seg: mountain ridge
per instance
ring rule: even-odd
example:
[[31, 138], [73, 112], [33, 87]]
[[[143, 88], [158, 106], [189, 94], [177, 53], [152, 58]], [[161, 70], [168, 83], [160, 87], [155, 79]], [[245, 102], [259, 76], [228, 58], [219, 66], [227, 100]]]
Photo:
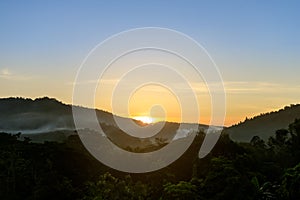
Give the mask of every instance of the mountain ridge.
[[228, 134], [232, 140], [240, 142], [249, 142], [254, 136], [258, 136], [263, 140], [267, 141], [269, 137], [273, 135], [277, 130], [285, 128], [287, 129], [289, 125], [297, 118], [300, 118], [300, 104], [290, 104], [290, 105], [276, 111], [272, 111], [267, 113], [263, 113], [252, 118], [246, 118], [244, 121], [232, 126], [225, 129], [224, 132]]
[[[20, 139], [30, 138], [32, 142], [42, 143], [45, 141], [50, 141], [63, 142], [71, 135], [76, 135], [78, 130], [84, 130], [84, 133], [87, 133], [99, 130], [98, 127], [100, 125], [103, 131], [102, 135], [107, 137], [114, 143], [120, 147], [134, 149], [143, 147], [153, 149], [153, 146], [161, 146], [165, 143], [169, 143], [174, 139], [187, 136], [192, 131], [199, 131], [191, 129], [187, 131], [181, 128], [179, 123], [167, 122], [159, 122], [145, 126], [138, 121], [130, 118], [126, 118], [114, 115], [108, 112], [96, 109], [85, 108], [80, 106], [67, 105], [53, 98], [45, 97], [34, 99], [16, 98], [10, 98], [0, 99], [0, 132], [12, 133], [13, 134], [21, 133]], [[155, 135], [145, 138], [140, 138], [129, 135], [125, 131], [120, 129], [116, 123], [115, 118], [122, 121], [123, 125], [127, 126], [127, 124], [134, 122], [144, 128], [143, 130], [159, 130]], [[84, 127], [75, 126], [73, 116], [74, 107], [79, 110], [80, 116], [79, 120], [83, 121]], [[96, 112], [97, 119], [90, 119], [92, 113]], [[199, 125], [202, 130], [206, 129], [207, 125]], [[158, 129], [161, 125], [163, 123], [162, 128]]]
[[[76, 130], [73, 119], [72, 110], [73, 107], [82, 110], [82, 113], [94, 111], [94, 109], [66, 104], [54, 98], [46, 97], [38, 98], [34, 99], [18, 97], [10, 97], [8, 98], [0, 98], [0, 132], [16, 133], [21, 132], [23, 137], [32, 134], [39, 143], [47, 135], [48, 140], [54, 141], [58, 138], [63, 139], [62, 133], [68, 136]], [[274, 134], [277, 129], [288, 128], [288, 125], [293, 122], [296, 118], [300, 118], [300, 104], [292, 104], [279, 110], [261, 114], [249, 119], [247, 118], [242, 122], [224, 129], [223, 133], [228, 134], [232, 140], [240, 142], [250, 142], [253, 136], [258, 136], [266, 141]], [[138, 144], [137, 140], [133, 140], [125, 135], [123, 131], [119, 129], [113, 118], [116, 117], [129, 122], [133, 121], [140, 125], [142, 122], [129, 118], [120, 117], [106, 111], [95, 109], [100, 124], [102, 124], [113, 139], [119, 138], [119, 142], [124, 145], [127, 139], [133, 143]], [[168, 128], [161, 132], [160, 137], [164, 138], [164, 141], [170, 141], [170, 138], [173, 138], [176, 131], [179, 126], [179, 123], [171, 122], [166, 122]], [[207, 125], [199, 124], [200, 129], [203, 131], [209, 126]], [[82, 120], [88, 120], [83, 114]], [[39, 134], [46, 133], [42, 136]]]

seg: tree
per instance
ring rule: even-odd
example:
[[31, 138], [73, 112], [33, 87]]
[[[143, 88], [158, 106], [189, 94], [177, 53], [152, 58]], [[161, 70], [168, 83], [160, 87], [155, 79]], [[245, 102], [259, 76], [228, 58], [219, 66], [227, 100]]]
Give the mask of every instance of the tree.
[[300, 147], [299, 149], [300, 143], [300, 119], [295, 119], [294, 123], [290, 124], [289, 126], [289, 130], [291, 134], [291, 152], [294, 156], [295, 157], [295, 161], [296, 163], [300, 162]]
[[263, 141], [259, 136], [253, 136], [253, 137], [250, 142], [250, 144], [254, 147], [260, 148], [264, 149], [266, 146], [265, 141], [264, 143], [264, 139]]
[[206, 199], [252, 199], [254, 194], [253, 195], [254, 187], [250, 181], [244, 174], [245, 172], [240, 173], [236, 168], [233, 161], [227, 158], [223, 157], [212, 158], [210, 167], [210, 169], [206, 176], [206, 177], [203, 183], [202, 195]]
[[280, 129], [275, 132], [275, 139], [272, 135], [269, 139], [268, 144], [270, 147], [279, 148], [279, 149], [285, 145], [287, 144], [289, 131], [285, 129]]
[[285, 172], [283, 177], [280, 190], [280, 194], [281, 198], [286, 199], [300, 199], [300, 162], [299, 164], [292, 168], [288, 168]]
[[85, 200], [97, 199], [98, 200], [107, 199], [111, 199], [115, 200], [122, 199], [135, 200], [146, 199], [147, 195], [147, 187], [141, 183], [140, 182], [134, 183], [132, 181], [130, 176], [126, 176], [125, 179], [120, 179], [113, 176], [109, 173], [106, 173], [100, 176], [98, 181], [94, 183], [92, 182], [88, 182], [87, 185], [85, 195], [83, 198]]
[[179, 183], [175, 184], [168, 183], [164, 185], [163, 194], [161, 199], [168, 200], [174, 200], [187, 199], [191, 200], [195, 199], [199, 199], [199, 195], [197, 194], [197, 190], [196, 186], [189, 182], [181, 181]]

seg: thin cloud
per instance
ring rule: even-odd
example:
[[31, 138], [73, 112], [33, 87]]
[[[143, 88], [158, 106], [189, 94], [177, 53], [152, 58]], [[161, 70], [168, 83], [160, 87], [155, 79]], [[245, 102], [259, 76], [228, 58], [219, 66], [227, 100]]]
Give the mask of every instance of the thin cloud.
[[16, 74], [14, 73], [10, 70], [6, 68], [0, 70], [0, 78], [3, 79], [15, 81], [20, 81], [29, 80], [33, 78], [33, 76], [26, 75]]
[[6, 68], [4, 70], [3, 68], [0, 72], [0, 75], [3, 76], [10, 76], [11, 74], [11, 72]]
[[72, 86], [79, 85], [83, 85], [96, 84], [100, 83], [99, 84], [111, 85], [115, 85], [118, 81], [117, 79], [102, 79], [101, 82], [98, 80], [89, 80], [79, 81], [75, 82], [75, 81], [65, 83], [68, 85], [74, 85]]
[[[225, 93], [230, 94], [238, 94], [261, 93], [273, 93], [296, 92], [300, 92], [300, 85], [294, 85], [284, 84], [269, 82], [251, 81], [253, 82], [241, 81], [226, 81], [222, 83], [221, 82], [209, 83], [209, 87], [205, 82], [191, 82], [190, 85], [181, 83], [180, 82], [176, 83], [170, 83], [170, 85], [165, 85], [168, 87], [176, 87], [176, 90], [182, 92], [194, 90], [198, 94], [207, 94], [210, 92], [218, 93], [223, 91], [223, 85]], [[118, 85], [120, 80], [114, 79], [102, 79], [100, 83], [98, 80], [88, 80], [75, 83], [73, 82], [69, 82], [66, 84], [73, 85], [77, 85], [96, 84], [98, 83], [108, 86]], [[150, 92], [165, 92], [166, 88], [161, 85], [161, 87], [145, 87], [144, 89]], [[126, 81], [122, 82], [123, 86], [131, 86], [135, 84], [135, 81]], [[158, 84], [152, 84], [157, 86]]]
[[225, 82], [224, 85], [226, 92], [229, 93], [235, 94], [242, 93], [262, 93], [260, 92], [269, 93], [282, 93], [287, 91], [292, 92], [292, 91], [296, 92], [299, 91], [300, 87], [299, 85], [295, 85], [283, 84], [268, 82]]

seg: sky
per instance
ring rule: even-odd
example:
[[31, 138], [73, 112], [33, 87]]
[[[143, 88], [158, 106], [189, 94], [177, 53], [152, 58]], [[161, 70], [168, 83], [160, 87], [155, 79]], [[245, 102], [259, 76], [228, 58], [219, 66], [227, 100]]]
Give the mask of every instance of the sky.
[[[170, 1], [34, 1], [5, 1], [0, 1], [0, 97], [18, 96], [33, 98], [47, 96], [56, 98], [66, 103], [72, 103], [73, 84], [78, 69], [83, 60], [95, 46], [110, 36], [129, 29], [145, 27], [159, 27], [171, 29], [181, 32], [191, 37], [203, 46], [209, 53], [218, 67], [223, 79], [226, 93], [226, 116], [225, 125], [231, 125], [260, 113], [278, 109], [290, 104], [299, 103], [300, 99], [300, 11], [300, 1]], [[133, 108], [132, 115], [138, 115], [143, 112], [141, 108]], [[204, 115], [209, 115], [208, 106], [203, 105]], [[171, 113], [168, 119], [176, 121], [177, 115]], [[201, 122], [208, 123], [208, 116], [204, 116]], [[109, 110], [109, 108], [98, 106], [102, 109]], [[137, 95], [136, 99], [143, 99]]]

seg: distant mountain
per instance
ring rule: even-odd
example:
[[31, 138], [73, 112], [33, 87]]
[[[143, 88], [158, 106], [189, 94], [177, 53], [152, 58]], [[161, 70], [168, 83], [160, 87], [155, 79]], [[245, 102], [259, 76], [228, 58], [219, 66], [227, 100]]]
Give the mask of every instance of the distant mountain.
[[229, 134], [230, 138], [235, 141], [242, 142], [250, 142], [253, 136], [258, 136], [264, 140], [267, 141], [270, 136], [273, 136], [276, 130], [284, 128], [288, 128], [288, 125], [292, 123], [296, 118], [300, 118], [300, 104], [296, 104], [298, 105], [293, 105], [287, 106], [280, 110], [259, 115], [250, 119], [246, 119], [245, 121], [238, 124], [230, 127], [224, 130], [225, 133]]
[[[0, 131], [13, 133], [17, 132], [28, 133], [40, 133], [63, 130], [74, 130], [75, 128], [72, 113], [72, 106], [64, 104], [58, 100], [51, 98], [46, 97], [42, 98], [38, 98], [34, 100], [30, 99], [18, 98], [10, 98], [0, 99]], [[110, 125], [115, 125], [112, 114], [101, 110], [96, 110], [97, 117], [100, 123], [104, 123]], [[82, 114], [83, 119], [82, 120], [86, 121], [90, 119], [84, 118], [88, 112], [94, 112], [94, 110], [77, 106], [73, 106], [77, 109], [79, 109]], [[88, 128], [87, 126], [82, 128]]]
[[71, 118], [72, 114], [71, 106], [66, 105], [54, 99], [46, 97], [44, 98], [39, 98], [34, 100], [30, 99], [18, 98], [12, 98], [0, 99], [0, 131], [15, 133], [15, 132], [30, 133], [36, 133], [53, 131], [60, 130], [70, 129], [74, 129], [73, 119]]
[[[77, 134], [74, 124], [71, 105], [67, 105], [53, 98], [43, 97], [45, 98], [38, 98], [34, 100], [21, 98], [10, 98], [0, 99], [0, 132], [14, 133], [15, 134], [21, 132], [20, 140], [29, 137], [34, 142], [55, 141], [62, 142], [66, 140], [69, 135]], [[135, 149], [140, 148], [152, 150], [156, 146], [160, 146], [173, 140], [173, 139], [185, 137], [191, 131], [199, 131], [197, 130], [191, 130], [179, 129], [180, 124], [176, 123], [167, 122], [162, 126], [163, 128], [154, 136], [147, 138], [142, 138], [134, 137], [125, 133], [123, 130], [119, 129], [114, 119], [116, 118], [126, 125], [127, 124], [132, 123], [132, 119], [116, 116], [108, 112], [75, 106], [72, 107], [80, 112], [80, 121], [83, 121], [84, 126], [79, 128], [88, 132], [96, 130], [95, 125], [88, 115], [92, 112], [96, 112], [97, 119], [97, 124], [100, 124], [104, 132], [103, 136], [108, 137], [112, 142], [121, 147]], [[148, 125], [148, 130], [155, 129], [156, 127], [160, 127], [163, 122]], [[136, 124], [144, 126], [141, 121], [133, 120]], [[208, 127], [204, 125], [200, 125], [200, 129], [203, 131]]]

